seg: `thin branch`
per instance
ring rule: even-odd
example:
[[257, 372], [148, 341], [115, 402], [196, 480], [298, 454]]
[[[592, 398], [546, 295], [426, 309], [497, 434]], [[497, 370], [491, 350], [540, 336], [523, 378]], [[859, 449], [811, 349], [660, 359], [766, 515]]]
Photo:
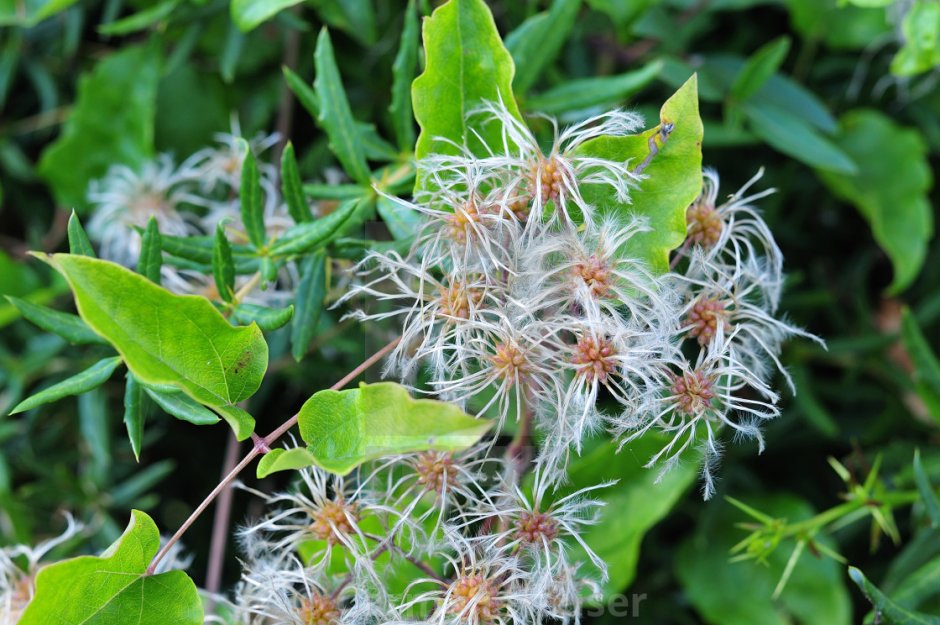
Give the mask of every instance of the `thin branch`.
[[[233, 490], [230, 484], [219, 497], [219, 502], [215, 511], [206, 578], [206, 589], [210, 595], [207, 603], [211, 603], [211, 597], [220, 591], [224, 559], [226, 548], [233, 498]], [[237, 462], [239, 447], [239, 442], [233, 433], [231, 433], [226, 448], [222, 477], [231, 472]], [[206, 611], [211, 612], [212, 605], [206, 605]]]

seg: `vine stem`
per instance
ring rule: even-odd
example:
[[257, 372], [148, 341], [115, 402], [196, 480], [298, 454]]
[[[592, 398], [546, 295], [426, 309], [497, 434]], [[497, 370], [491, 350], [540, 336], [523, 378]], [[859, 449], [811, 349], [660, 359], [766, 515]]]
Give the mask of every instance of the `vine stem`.
[[[270, 450], [271, 446], [292, 427], [298, 422], [299, 413], [293, 416], [276, 429], [263, 438], [253, 435], [254, 446], [247, 454], [222, 480], [206, 497], [154, 557], [147, 569], [146, 574], [152, 576], [158, 564], [206, 509], [257, 456]], [[331, 387], [330, 390], [340, 390], [366, 370], [370, 368], [396, 347], [402, 338], [397, 337], [364, 361]]]

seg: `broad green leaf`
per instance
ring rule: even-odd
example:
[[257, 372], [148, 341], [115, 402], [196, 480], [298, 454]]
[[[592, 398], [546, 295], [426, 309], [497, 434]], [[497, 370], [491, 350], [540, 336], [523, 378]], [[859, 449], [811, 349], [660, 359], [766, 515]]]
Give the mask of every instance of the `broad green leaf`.
[[259, 173], [255, 157], [249, 145], [244, 140], [240, 140], [242, 150], [246, 155], [242, 166], [240, 190], [240, 209], [242, 221], [250, 242], [258, 250], [266, 244], [266, 232], [264, 220], [264, 210]]
[[107, 342], [90, 328], [78, 316], [51, 309], [44, 306], [37, 305], [15, 297], [7, 296], [6, 298], [16, 307], [25, 318], [44, 330], [61, 336], [73, 344], [106, 344]]
[[790, 37], [783, 36], [763, 46], [748, 59], [732, 84], [730, 93], [738, 101], [745, 101], [752, 97], [778, 69], [785, 59], [790, 47]]
[[[621, 212], [645, 217], [653, 231], [632, 238], [626, 253], [647, 262], [654, 271], [667, 272], [669, 252], [684, 241], [686, 234], [686, 209], [701, 191], [701, 174], [703, 126], [698, 111], [697, 81], [694, 75], [661, 108], [659, 125], [639, 135], [623, 137], [600, 137], [585, 143], [578, 149], [581, 155], [641, 164], [650, 154], [650, 140], [659, 147], [643, 173], [648, 176], [633, 192], [630, 204], [619, 204], [610, 189], [600, 186], [585, 186], [583, 193], [586, 200], [599, 207], [608, 207]], [[662, 140], [662, 131], [668, 124], [672, 129], [665, 141]]]
[[60, 206], [82, 208], [87, 206], [86, 193], [90, 181], [102, 177], [113, 164], [120, 163], [136, 169], [154, 155], [154, 135], [153, 130], [157, 85], [159, 78], [159, 61], [157, 47], [132, 46], [110, 55], [96, 65], [92, 73], [84, 75], [79, 79], [76, 103], [65, 123], [59, 136], [42, 154], [38, 168], [39, 175], [49, 183]]
[[200, 403], [221, 409], [247, 399], [258, 389], [267, 367], [268, 349], [258, 325], [233, 328], [205, 297], [175, 295], [138, 275], [111, 262], [58, 253], [43, 259], [65, 276], [73, 291], [79, 313], [92, 329], [107, 339], [120, 353], [130, 370], [145, 384], [178, 388]]
[[915, 449], [914, 459], [913, 463], [915, 482], [921, 497], [921, 501], [927, 514], [933, 528], [940, 528], [940, 502], [921, 461], [919, 449]]
[[275, 450], [266, 455], [258, 465], [258, 475], [262, 477], [274, 471], [289, 468], [298, 468], [301, 460], [307, 461], [306, 466], [315, 465], [333, 473], [345, 475], [364, 462], [391, 455], [428, 450], [459, 451], [477, 442], [491, 426], [490, 422], [472, 418], [453, 404], [427, 399], [413, 400], [404, 387], [394, 383], [382, 382], [342, 391], [324, 390], [313, 395], [302, 407], [299, 413], [299, 430], [308, 447], [302, 451]]
[[105, 35], [117, 36], [129, 34], [152, 27], [170, 16], [175, 8], [180, 4], [181, 0], [164, 0], [147, 8], [121, 19], [99, 26], [98, 31]]
[[[609, 578], [602, 584], [603, 600], [607, 602], [631, 584], [635, 578], [643, 539], [647, 532], [667, 515], [695, 482], [699, 474], [698, 459], [690, 460], [678, 466], [658, 481], [659, 471], [642, 466], [667, 442], [657, 435], [646, 435], [633, 442], [618, 453], [616, 443], [606, 440], [597, 447], [572, 461], [569, 472], [570, 482], [557, 495], [562, 496], [581, 488], [589, 487], [610, 480], [618, 480], [612, 487], [592, 492], [592, 497], [606, 503], [601, 509], [598, 523], [590, 526], [582, 535], [587, 544], [608, 564]], [[579, 547], [575, 546], [571, 556], [587, 561], [587, 557]]]
[[599, 77], [565, 81], [558, 86], [532, 97], [525, 102], [527, 109], [553, 115], [557, 115], [569, 111], [575, 111], [601, 105], [617, 105], [655, 80], [662, 69], [662, 61], [656, 60], [639, 69], [616, 76]]
[[232, 0], [230, 6], [232, 21], [243, 31], [249, 31], [271, 18], [281, 11], [300, 3], [303, 0]]
[[414, 122], [411, 99], [411, 86], [415, 76], [418, 60], [418, 20], [414, 0], [409, 0], [404, 15], [404, 23], [398, 51], [393, 64], [393, 81], [391, 102], [389, 108], [393, 129], [399, 148], [403, 151], [409, 151], [413, 149], [415, 141]]
[[365, 183], [369, 180], [370, 174], [366, 161], [359, 132], [352, 115], [349, 104], [337, 67], [329, 33], [324, 27], [318, 37], [314, 59], [316, 70], [316, 77], [314, 87], [319, 107], [318, 121], [326, 132], [329, 139], [330, 148], [350, 177], [357, 182]]
[[74, 209], [73, 209], [68, 221], [67, 230], [70, 252], [74, 254], [82, 255], [95, 258], [96, 255], [89, 239]]
[[839, 50], [861, 50], [889, 35], [893, 38], [894, 25], [889, 22], [888, 15], [884, 9], [846, 5], [842, 0], [786, 0], [793, 28], [802, 35], [805, 40], [816, 40], [824, 43], [827, 47]]
[[884, 621], [893, 625], [940, 625], [940, 616], [924, 614], [906, 609], [881, 592], [875, 585], [871, 583], [859, 569], [850, 566], [848, 570], [849, 576], [859, 587], [874, 607], [876, 614]]
[[581, 4], [581, 0], [554, 0], [548, 10], [529, 17], [515, 30], [507, 35], [505, 43], [515, 65], [516, 71], [512, 84], [515, 93], [521, 95], [526, 93], [535, 83], [544, 70], [555, 60], [565, 43], [577, 17]]
[[[850, 596], [844, 584], [840, 566], [832, 559], [804, 552], [796, 562], [787, 583], [777, 600], [773, 599], [774, 590], [784, 571], [795, 544], [782, 543], [770, 554], [766, 565], [752, 560], [729, 563], [730, 549], [746, 535], [735, 524], [742, 521], [741, 513], [727, 502], [714, 502], [704, 518], [697, 519], [697, 531], [679, 547], [674, 569], [686, 595], [704, 621], [710, 625], [783, 625], [849, 625], [852, 621]], [[753, 502], [755, 507], [775, 518], [783, 518], [792, 523], [811, 517], [813, 510], [808, 504], [789, 495], [775, 494]], [[741, 600], [729, 600], [729, 591]]]
[[168, 414], [178, 419], [198, 425], [213, 425], [221, 419], [214, 413], [181, 392], [172, 392], [164, 391], [145, 386], [144, 390], [157, 405]]
[[99, 557], [82, 556], [46, 566], [40, 569], [36, 579], [36, 593], [20, 620], [18, 625], [115, 625], [119, 624], [162, 625], [202, 625], [204, 616], [201, 602], [195, 584], [182, 570], [175, 570], [155, 575], [146, 575], [146, 569], [161, 545], [159, 531], [151, 518], [141, 511], [133, 510], [130, 523], [121, 538]]
[[137, 265], [137, 272], [159, 285], [161, 282], [162, 250], [161, 236], [157, 222], [155, 217], [151, 217], [142, 236], [140, 254]]
[[423, 38], [426, 60], [425, 71], [413, 82], [412, 99], [415, 117], [421, 129], [415, 149], [418, 160], [433, 153], [456, 153], [458, 148], [437, 138], [443, 138], [465, 146], [479, 156], [487, 155], [487, 145], [495, 149], [502, 145], [500, 128], [494, 123], [487, 124], [483, 116], [469, 116], [486, 101], [501, 101], [514, 116], [520, 116], [512, 90], [514, 70], [512, 58], [503, 45], [489, 9], [483, 0], [450, 0], [438, 8], [423, 22]]
[[127, 372], [124, 399], [124, 414], [123, 421], [126, 427], [131, 447], [137, 461], [139, 462], [142, 445], [143, 434], [147, 413], [147, 401], [144, 394], [144, 388], [132, 373]]
[[230, 245], [226, 236], [223, 223], [219, 223], [216, 229], [212, 260], [212, 271], [217, 290], [221, 298], [227, 302], [231, 302], [234, 294], [235, 269]]
[[927, 146], [917, 131], [900, 126], [882, 113], [872, 110], [856, 110], [845, 114], [840, 121], [840, 131], [835, 143], [858, 164], [858, 171], [854, 176], [837, 174], [830, 171], [818, 171], [820, 177], [835, 195], [853, 204], [869, 222], [875, 239], [890, 258], [894, 269], [894, 277], [888, 293], [896, 294], [908, 287], [916, 278], [925, 259], [928, 243], [933, 231], [932, 211], [928, 196], [932, 183], [932, 173], [927, 158]]
[[291, 325], [291, 349], [293, 357], [299, 362], [303, 358], [316, 331], [323, 306], [329, 283], [329, 261], [324, 252], [320, 251], [309, 256], [303, 260], [300, 266], [301, 280], [296, 292], [295, 299], [296, 313], [293, 317]]
[[271, 257], [284, 256], [290, 256], [310, 253], [324, 246], [340, 233], [345, 224], [353, 220], [362, 199], [352, 199], [344, 202], [331, 213], [312, 222], [308, 222], [296, 225], [287, 230], [270, 246], [269, 250]]
[[56, 401], [68, 396], [83, 394], [96, 388], [106, 382], [121, 363], [121, 358], [116, 356], [101, 360], [91, 367], [35, 394], [19, 403], [9, 414], [14, 414], [28, 410], [40, 405]]
[[904, 44], [891, 62], [891, 72], [898, 76], [909, 77], [934, 69], [940, 62], [940, 4], [934, 1], [916, 0], [905, 14], [901, 26]]
[[245, 303], [241, 303], [232, 310], [232, 319], [238, 323], [246, 325], [255, 322], [264, 332], [274, 331], [286, 325], [291, 319], [293, 315], [294, 309], [293, 305], [280, 309], [276, 309], [259, 305]]
[[741, 108], [749, 123], [751, 130], [773, 148], [806, 164], [822, 170], [851, 175], [858, 172], [858, 167], [851, 157], [837, 145], [820, 134], [802, 118], [774, 105], [756, 103], [752, 101], [744, 104]]
[[311, 212], [303, 193], [303, 187], [292, 143], [288, 142], [283, 150], [281, 164], [281, 182], [282, 194], [292, 219], [297, 224], [312, 221]]

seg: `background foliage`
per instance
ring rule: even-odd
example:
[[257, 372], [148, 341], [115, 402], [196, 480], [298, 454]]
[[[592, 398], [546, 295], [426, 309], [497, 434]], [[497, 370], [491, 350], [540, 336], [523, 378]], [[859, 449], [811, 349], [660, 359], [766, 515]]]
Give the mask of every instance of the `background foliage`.
[[[933, 167], [940, 149], [940, 38], [940, 5], [932, 0], [682, 0], [488, 1], [518, 71], [493, 85], [462, 77], [473, 88], [516, 92], [520, 114], [543, 110], [569, 122], [619, 104], [657, 121], [660, 105], [696, 72], [704, 132], [704, 163], [720, 171], [725, 195], [766, 167], [760, 186], [778, 188], [761, 205], [785, 255], [790, 280], [782, 306], [794, 322], [827, 339], [828, 351], [797, 340], [784, 356], [800, 390], [768, 432], [768, 452], [728, 451], [719, 492], [792, 524], [839, 503], [841, 493], [862, 487], [876, 461], [881, 487], [904, 490], [940, 481], [940, 250], [933, 240]], [[229, 129], [235, 114], [245, 137], [276, 130], [290, 139], [306, 194], [334, 207], [332, 222], [313, 222], [271, 255], [287, 256], [332, 242], [324, 254], [341, 261], [357, 240], [399, 238], [413, 228], [395, 206], [362, 191], [372, 181], [391, 192], [408, 192], [407, 165], [417, 133], [402, 75], [418, 74], [418, 15], [430, 15], [433, 2], [202, 0], [49, 2], [10, 2], [0, 7], [0, 293], [19, 299], [0, 304], [0, 414], [8, 414], [23, 399], [81, 371], [114, 372], [113, 353], [77, 328], [70, 342], [23, 321], [31, 302], [71, 311], [66, 280], [25, 253], [68, 249], [70, 211], [89, 217], [88, 185], [116, 162], [137, 168], [163, 151], [183, 160]], [[781, 594], [773, 595], [793, 544], [759, 563], [728, 563], [728, 550], [748, 534], [735, 526], [749, 517], [722, 497], [705, 504], [693, 493], [694, 471], [673, 473], [664, 484], [638, 466], [643, 450], [614, 451], [601, 445], [573, 469], [573, 486], [620, 477], [594, 545], [613, 567], [607, 593], [645, 593], [635, 623], [856, 623], [872, 608], [860, 587], [884, 610], [885, 619], [903, 623], [907, 609], [940, 614], [940, 524], [927, 497], [872, 532], [863, 520], [816, 537], [857, 569], [809, 552], [801, 557]], [[149, 511], [160, 528], [175, 528], [218, 480], [228, 433], [223, 428], [195, 428], [153, 410], [130, 444], [122, 418], [125, 385], [115, 376], [86, 394], [0, 418], [0, 543], [34, 542], [61, 529], [60, 511], [69, 510], [91, 527], [87, 539], [60, 554], [98, 553], [119, 537], [133, 509]], [[322, 307], [331, 283], [323, 257], [306, 259], [292, 322], [268, 336], [271, 372], [248, 405], [263, 432], [272, 429], [316, 390], [327, 387], [388, 339], [388, 328], [363, 328]], [[201, 586], [212, 521], [204, 516], [185, 540], [195, 559], [191, 572]], [[238, 259], [267, 244], [246, 218], [247, 241], [201, 250]], [[418, 155], [437, 122], [455, 111], [429, 111], [416, 99], [413, 110], [422, 124]], [[238, 494], [234, 519], [256, 514], [248, 497]], [[359, 225], [344, 244], [334, 239], [349, 218]], [[347, 173], [342, 186], [324, 188], [339, 165]], [[238, 576], [232, 553], [224, 569], [229, 582]], [[149, 362], [133, 367], [127, 376], [147, 376]], [[267, 490], [288, 478], [277, 473], [261, 486]], [[485, 49], [473, 49], [478, 64], [493, 58]], [[847, 475], [832, 470], [829, 457], [839, 459]], [[922, 471], [911, 465], [919, 447]], [[617, 621], [609, 611], [594, 622]]]

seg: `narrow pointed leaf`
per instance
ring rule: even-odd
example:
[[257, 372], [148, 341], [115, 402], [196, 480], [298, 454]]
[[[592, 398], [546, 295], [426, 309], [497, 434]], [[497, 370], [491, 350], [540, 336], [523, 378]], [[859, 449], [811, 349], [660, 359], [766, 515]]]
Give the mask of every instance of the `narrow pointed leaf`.
[[657, 78], [663, 66], [662, 62], [657, 60], [652, 62], [641, 68], [616, 76], [590, 78], [566, 81], [558, 86], [528, 99], [526, 103], [528, 110], [554, 115], [601, 105], [621, 105], [624, 99], [637, 92]]
[[316, 331], [328, 287], [328, 260], [325, 253], [321, 251], [305, 258], [301, 265], [301, 280], [296, 292], [295, 304], [296, 310], [291, 326], [291, 352], [296, 361], [301, 361]]
[[749, 58], [735, 79], [731, 87], [730, 93], [736, 100], [741, 101], [747, 100], [757, 92], [777, 70], [785, 59], [790, 47], [790, 37], [783, 36], [763, 46]]
[[86, 256], [94, 258], [96, 255], [89, 239], [74, 209], [68, 221], [67, 230], [70, 252], [73, 254]]
[[214, 413], [181, 392], [167, 392], [147, 387], [144, 387], [145, 392], [160, 408], [173, 417], [198, 425], [213, 425], [221, 419]]
[[230, 5], [230, 10], [232, 19], [239, 29], [246, 32], [252, 30], [262, 23], [272, 18], [283, 10], [299, 3], [303, 0], [233, 0]]
[[36, 579], [36, 593], [19, 621], [19, 625], [109, 625], [124, 624], [169, 625], [202, 625], [204, 616], [201, 601], [194, 582], [181, 569], [155, 575], [146, 575], [146, 569], [160, 546], [159, 531], [151, 518], [141, 511], [133, 510], [130, 523], [122, 536], [101, 557], [83, 556], [48, 565], [40, 569]]
[[281, 163], [281, 189], [290, 215], [294, 222], [298, 224], [311, 221], [312, 217], [310, 210], [303, 193], [303, 188], [292, 143], [288, 142], [283, 151]]
[[161, 280], [160, 274], [162, 263], [162, 245], [161, 236], [157, 222], [155, 218], [151, 217], [142, 236], [140, 256], [138, 260], [137, 269], [138, 273], [144, 276], [156, 284], [160, 284]]
[[79, 313], [89, 326], [108, 340], [121, 354], [129, 369], [146, 385], [174, 386], [202, 404], [218, 407], [233, 405], [251, 396], [259, 387], [267, 367], [268, 349], [258, 325], [234, 328], [204, 297], [175, 295], [132, 272], [111, 262], [64, 254], [42, 257], [65, 277], [73, 291]]
[[9, 414], [14, 414], [28, 410], [40, 405], [56, 401], [67, 396], [78, 395], [92, 390], [106, 382], [121, 363], [121, 358], [116, 356], [104, 359], [87, 369], [35, 394], [19, 403]]
[[336, 64], [332, 45], [328, 31], [324, 27], [318, 37], [314, 59], [316, 70], [314, 86], [319, 106], [318, 121], [328, 135], [330, 147], [348, 175], [355, 181], [363, 183], [368, 182], [370, 175], [362, 144]]
[[513, 89], [518, 94], [524, 94], [531, 88], [542, 73], [557, 57], [565, 43], [577, 17], [581, 4], [581, 0], [554, 0], [548, 10], [530, 17], [506, 37], [506, 47], [511, 55], [516, 67], [516, 74], [513, 80]]
[[257, 324], [263, 331], [267, 332], [276, 330], [286, 325], [291, 319], [293, 315], [294, 309], [293, 305], [281, 309], [277, 309], [253, 304], [241, 303], [232, 312], [232, 319], [238, 323], [247, 325], [253, 322]]
[[879, 590], [875, 585], [870, 582], [860, 570], [854, 567], [849, 567], [848, 572], [850, 577], [862, 591], [874, 607], [876, 613], [882, 619], [893, 625], [940, 625], [940, 616], [925, 614], [909, 610], [894, 601]]
[[250, 242], [258, 250], [266, 244], [266, 234], [264, 220], [264, 210], [259, 173], [255, 157], [247, 143], [241, 140], [245, 158], [242, 167], [240, 193], [240, 206], [242, 221]]
[[23, 317], [44, 330], [61, 336], [73, 344], [107, 344], [106, 340], [94, 332], [79, 316], [55, 310], [10, 296], [5, 297], [19, 310]]
[[940, 528], [940, 502], [937, 497], [936, 491], [930, 481], [930, 479], [922, 464], [920, 456], [920, 449], [915, 450], [913, 465], [915, 481], [920, 494], [922, 503], [933, 528]]
[[220, 223], [216, 229], [212, 260], [212, 271], [217, 290], [221, 298], [227, 302], [231, 302], [234, 292], [235, 269], [231, 249], [224, 230], [224, 226]]
[[390, 455], [427, 450], [458, 451], [473, 445], [488, 431], [492, 424], [466, 414], [453, 404], [427, 399], [414, 400], [399, 384], [384, 382], [342, 391], [319, 391], [303, 405], [299, 414], [299, 427], [307, 448], [303, 451], [274, 450], [264, 457], [257, 468], [260, 477], [277, 470], [314, 465], [340, 475], [345, 475], [364, 462]]
[[389, 109], [393, 129], [399, 148], [403, 151], [413, 150], [415, 139], [414, 122], [411, 99], [411, 86], [416, 73], [418, 58], [418, 20], [414, 0], [409, 0], [404, 15], [404, 23], [398, 51], [393, 64], [393, 79], [391, 103]]
[[126, 376], [126, 381], [124, 399], [124, 414], [123, 421], [126, 427], [131, 447], [137, 461], [139, 462], [143, 436], [144, 426], [146, 418], [147, 406], [143, 387], [132, 373], [128, 372]]
[[287, 230], [269, 247], [270, 256], [290, 256], [310, 253], [328, 244], [356, 214], [360, 203], [360, 198], [346, 201], [329, 214], [314, 221], [296, 225]]

